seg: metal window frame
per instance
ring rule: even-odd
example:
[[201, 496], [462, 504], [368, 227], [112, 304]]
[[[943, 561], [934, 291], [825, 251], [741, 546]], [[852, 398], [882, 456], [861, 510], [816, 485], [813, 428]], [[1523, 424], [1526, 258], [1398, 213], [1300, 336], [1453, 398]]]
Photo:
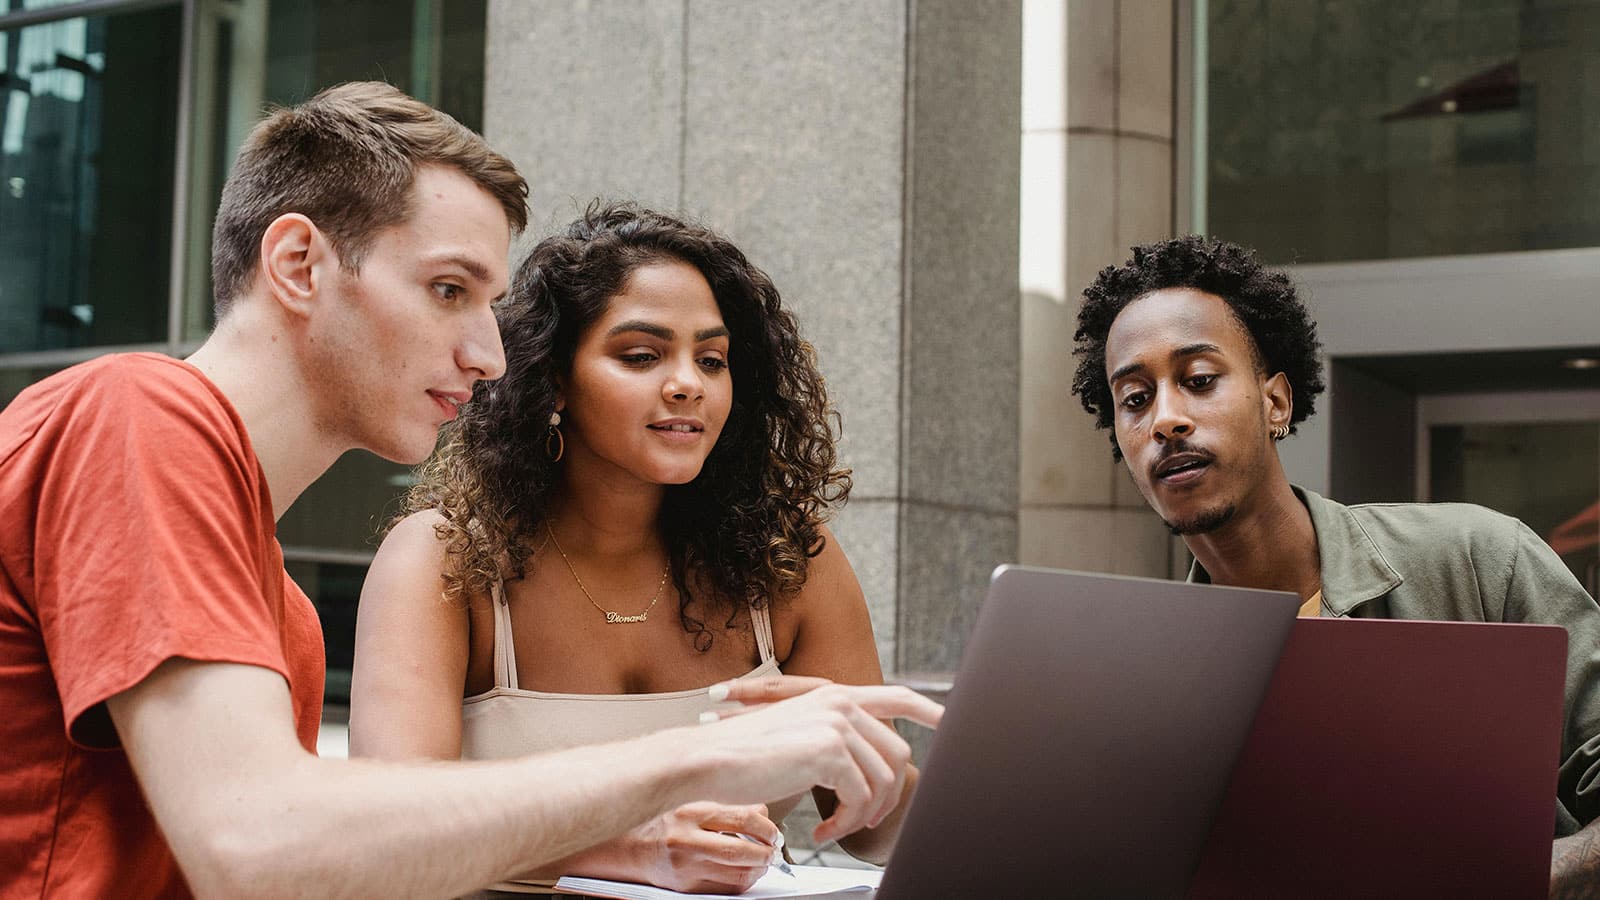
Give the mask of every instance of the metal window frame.
[[[1175, 0], [1175, 100], [1174, 221], [1176, 233], [1207, 233], [1208, 101], [1207, 69], [1209, 64], [1209, 0]], [[1565, 247], [1549, 249], [1512, 250], [1416, 257], [1393, 257], [1335, 261], [1283, 266], [1294, 273], [1319, 280], [1376, 280], [1384, 277], [1424, 292], [1444, 286], [1428, 281], [1461, 260], [1492, 261], [1491, 269], [1515, 277], [1547, 254], [1566, 254], [1600, 248]]]
[[1499, 392], [1451, 394], [1423, 394], [1418, 396], [1415, 432], [1415, 492], [1420, 502], [1431, 501], [1431, 451], [1432, 427], [1446, 425], [1476, 425], [1570, 423], [1600, 423], [1600, 390], [1533, 390]]
[[198, 347], [198, 342], [184, 340], [183, 326], [186, 291], [184, 271], [190, 224], [187, 209], [191, 187], [188, 175], [192, 155], [191, 140], [194, 133], [193, 105], [195, 26], [199, 0], [82, 0], [62, 5], [0, 13], [0, 32], [78, 18], [115, 15], [165, 7], [181, 7], [181, 33], [174, 162], [173, 170], [172, 233], [169, 249], [169, 283], [166, 340], [162, 342], [72, 348], [0, 354], [0, 370], [64, 367], [112, 353], [136, 351], [162, 352], [174, 356], [185, 356]]
[[[183, 358], [198, 349], [202, 341], [186, 338], [186, 325], [190, 311], [186, 304], [195, 275], [190, 269], [195, 218], [192, 204], [195, 186], [196, 135], [206, 133], [206, 111], [197, 107], [197, 69], [201, 62], [203, 14], [227, 16], [235, 11], [222, 0], [82, 0], [76, 3], [0, 14], [0, 32], [83, 17], [116, 15], [163, 7], [181, 7], [181, 33], [174, 162], [173, 170], [172, 229], [169, 253], [169, 287], [165, 341], [5, 353], [0, 353], [0, 371], [65, 367], [112, 353], [155, 352]], [[285, 546], [282, 551], [286, 562], [335, 564], [364, 567], [371, 563], [373, 553], [312, 546]], [[437, 5], [429, 0], [417, 0], [418, 8]]]

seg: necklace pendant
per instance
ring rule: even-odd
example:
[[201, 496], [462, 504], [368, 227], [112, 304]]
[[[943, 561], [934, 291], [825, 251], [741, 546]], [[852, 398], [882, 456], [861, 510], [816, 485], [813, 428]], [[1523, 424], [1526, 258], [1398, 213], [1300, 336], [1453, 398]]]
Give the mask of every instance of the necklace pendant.
[[641, 623], [647, 621], [647, 613], [643, 613], [625, 616], [613, 611], [606, 611], [605, 616], [605, 621], [609, 624], [618, 624]]

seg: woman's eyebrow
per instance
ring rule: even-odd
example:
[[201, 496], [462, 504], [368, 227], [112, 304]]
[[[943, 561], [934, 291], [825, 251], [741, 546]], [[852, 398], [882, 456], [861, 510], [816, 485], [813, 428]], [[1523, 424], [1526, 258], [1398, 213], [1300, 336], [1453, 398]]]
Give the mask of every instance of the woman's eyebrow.
[[672, 340], [676, 333], [671, 329], [660, 325], [642, 320], [627, 320], [612, 327], [607, 333], [608, 337], [631, 332], [640, 332], [664, 340]]
[[[607, 333], [608, 337], [633, 332], [640, 332], [662, 340], [672, 341], [677, 334], [673, 329], [654, 323], [643, 320], [627, 320], [612, 327]], [[725, 325], [721, 325], [699, 330], [694, 333], [695, 342], [702, 342], [721, 337], [726, 337], [731, 334]]]

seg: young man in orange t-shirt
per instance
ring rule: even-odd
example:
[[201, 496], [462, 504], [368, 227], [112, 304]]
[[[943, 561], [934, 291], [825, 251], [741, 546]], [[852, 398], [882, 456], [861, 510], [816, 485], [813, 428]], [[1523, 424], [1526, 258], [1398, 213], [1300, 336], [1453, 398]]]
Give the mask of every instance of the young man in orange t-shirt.
[[591, 846], [688, 800], [754, 803], [824, 785], [842, 797], [830, 828], [843, 832], [875, 822], [898, 801], [909, 751], [877, 717], [906, 716], [933, 725], [940, 708], [901, 689], [826, 687], [798, 679], [731, 686], [730, 699], [781, 707], [621, 744], [504, 763], [407, 765], [321, 760], [313, 755], [324, 683], [321, 632], [308, 599], [285, 575], [274, 521], [345, 450], [362, 447], [394, 461], [420, 462], [476, 383], [500, 377], [505, 366], [490, 304], [506, 291], [509, 237], [524, 225], [526, 185], [510, 163], [453, 120], [385, 85], [353, 83], [272, 115], [250, 135], [224, 190], [212, 251], [219, 326], [187, 362], [143, 353], [103, 357], [33, 385], [0, 414], [0, 749], [0, 897], [226, 895], [456, 896]]

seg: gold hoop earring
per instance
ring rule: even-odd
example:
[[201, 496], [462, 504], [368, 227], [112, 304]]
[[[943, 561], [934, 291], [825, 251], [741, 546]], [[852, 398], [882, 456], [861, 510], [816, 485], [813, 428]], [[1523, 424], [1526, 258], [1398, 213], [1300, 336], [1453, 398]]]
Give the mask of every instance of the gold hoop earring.
[[1273, 427], [1268, 431], [1274, 441], [1282, 441], [1289, 435], [1290, 431], [1289, 426], [1281, 424]]
[[[559, 412], [551, 412], [545, 444], [546, 457], [552, 462], [559, 462], [564, 454], [564, 438], [558, 427], [561, 420]], [[552, 450], [552, 441], [554, 446]]]

